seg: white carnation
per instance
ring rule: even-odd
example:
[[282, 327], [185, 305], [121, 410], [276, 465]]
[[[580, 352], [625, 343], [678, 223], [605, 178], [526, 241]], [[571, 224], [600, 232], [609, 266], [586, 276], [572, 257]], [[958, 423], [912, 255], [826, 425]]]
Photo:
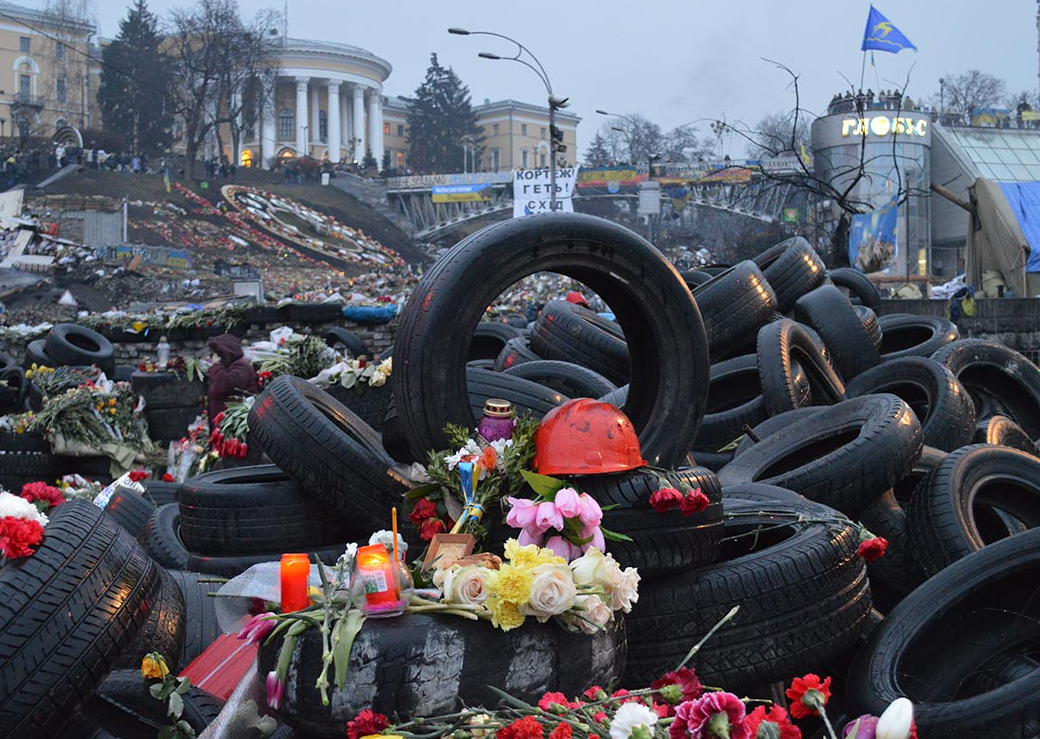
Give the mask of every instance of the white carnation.
[[35, 521], [44, 526], [49, 522], [47, 516], [40, 512], [35, 505], [18, 496], [3, 491], [0, 495], [0, 518], [12, 517], [15, 518]]
[[621, 705], [617, 710], [611, 720], [610, 733], [611, 739], [629, 739], [637, 727], [643, 727], [648, 730], [644, 734], [649, 734], [649, 727], [655, 724], [658, 720], [658, 715], [646, 705], [636, 702], [629, 702]]

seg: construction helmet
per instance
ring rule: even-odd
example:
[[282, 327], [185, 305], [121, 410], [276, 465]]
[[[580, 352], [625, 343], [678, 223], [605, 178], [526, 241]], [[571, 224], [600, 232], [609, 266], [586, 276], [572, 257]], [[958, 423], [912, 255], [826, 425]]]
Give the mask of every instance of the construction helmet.
[[631, 422], [623, 412], [608, 403], [586, 398], [571, 399], [545, 415], [535, 435], [535, 448], [534, 469], [541, 474], [587, 475], [623, 472], [648, 465], [641, 454], [638, 438]]

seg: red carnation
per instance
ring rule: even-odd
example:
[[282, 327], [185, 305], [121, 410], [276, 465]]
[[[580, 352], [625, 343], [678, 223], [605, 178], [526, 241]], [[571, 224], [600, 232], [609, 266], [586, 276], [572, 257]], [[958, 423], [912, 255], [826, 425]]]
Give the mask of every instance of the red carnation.
[[[669, 728], [670, 739], [703, 739], [725, 736], [731, 739], [752, 739], [745, 723], [745, 705], [736, 695], [725, 692], [708, 692], [696, 700], [682, 703], [676, 708], [676, 718]], [[717, 722], [726, 724], [716, 730], [714, 726]]]
[[790, 713], [794, 718], [799, 719], [812, 715], [819, 715], [819, 711], [827, 702], [831, 695], [830, 686], [832, 678], [828, 677], [822, 681], [816, 674], [811, 673], [793, 680], [791, 687], [786, 690], [786, 695], [790, 701]]
[[801, 730], [790, 722], [787, 712], [781, 706], [774, 704], [767, 710], [765, 706], [758, 706], [744, 719], [750, 739], [757, 739], [760, 725], [770, 723], [775, 724], [779, 734], [772, 732], [762, 735], [775, 737], [779, 735], [779, 739], [801, 739], [802, 735]]
[[133, 470], [129, 472], [129, 479], [133, 482], [140, 482], [148, 478], [149, 473], [143, 469], [139, 469], [137, 470]]
[[576, 708], [578, 704], [570, 702], [562, 692], [546, 692], [538, 702], [538, 706], [541, 710], [554, 713], [560, 713], [569, 708]]
[[30, 547], [39, 545], [42, 540], [44, 531], [42, 525], [36, 521], [9, 516], [0, 519], [0, 555], [11, 559], [31, 556], [34, 552]]
[[348, 739], [359, 739], [359, 737], [380, 733], [390, 725], [385, 715], [376, 713], [369, 709], [362, 709], [354, 719], [348, 722], [347, 729], [347, 735]]
[[607, 695], [604, 689], [598, 685], [594, 685], [586, 690], [582, 695], [592, 701], [601, 701], [606, 699]]
[[869, 563], [875, 561], [884, 555], [888, 545], [887, 540], [881, 537], [876, 537], [862, 541], [858, 547], [857, 554]]
[[679, 502], [679, 510], [683, 516], [689, 516], [702, 511], [706, 509], [710, 503], [709, 498], [702, 492], [700, 488], [688, 491], [687, 495]]
[[167, 472], [163, 474], [161, 478], [163, 482], [175, 482], [175, 479], [173, 475]]
[[[651, 682], [650, 686], [655, 692], [653, 696], [654, 700], [667, 704], [677, 704], [684, 701], [695, 700], [703, 694], [703, 686], [694, 669], [683, 667], [678, 670], [666, 673], [659, 679]], [[677, 686], [679, 690], [670, 690], [662, 691], [662, 689], [672, 685]], [[679, 695], [674, 695], [677, 691]]]
[[683, 499], [682, 493], [677, 489], [670, 487], [664, 487], [654, 492], [650, 497], [650, 504], [656, 512], [665, 512], [679, 507]]
[[527, 716], [517, 720], [496, 732], [496, 739], [543, 739], [544, 731], [540, 723], [532, 716]]
[[564, 723], [559, 723], [550, 733], [548, 739], [572, 739], [573, 734], [570, 724]]
[[43, 482], [33, 482], [23, 485], [20, 498], [21, 497], [29, 502], [34, 503], [41, 512], [44, 512], [50, 508], [58, 506], [65, 502], [64, 496], [60, 490]]
[[437, 517], [437, 511], [436, 504], [428, 498], [425, 497], [417, 500], [408, 518], [417, 526], [421, 526], [426, 519]]
[[426, 541], [432, 540], [433, 536], [444, 531], [445, 527], [444, 523], [439, 519], [435, 518], [428, 518], [419, 526], [420, 538]]

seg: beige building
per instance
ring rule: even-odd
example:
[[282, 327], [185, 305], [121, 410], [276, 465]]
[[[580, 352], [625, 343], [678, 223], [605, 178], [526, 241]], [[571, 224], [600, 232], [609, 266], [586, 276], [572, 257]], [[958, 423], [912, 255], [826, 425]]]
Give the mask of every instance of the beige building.
[[97, 103], [97, 90], [100, 79], [100, 65], [88, 61], [88, 56], [97, 57], [97, 50], [90, 43], [97, 30], [93, 25], [0, 1], [0, 134], [6, 141], [13, 137], [42, 137], [82, 145], [82, 131], [97, 126], [100, 119]]

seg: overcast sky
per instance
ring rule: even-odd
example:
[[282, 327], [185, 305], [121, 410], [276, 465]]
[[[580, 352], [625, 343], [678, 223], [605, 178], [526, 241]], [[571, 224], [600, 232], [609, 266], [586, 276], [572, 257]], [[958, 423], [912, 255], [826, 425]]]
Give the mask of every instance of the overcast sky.
[[[449, 25], [503, 33], [524, 43], [542, 62], [557, 94], [571, 98], [571, 110], [584, 119], [578, 130], [581, 151], [603, 121], [594, 110], [641, 114], [667, 129], [694, 119], [721, 117], [754, 125], [764, 114], [792, 109], [794, 101], [787, 74], [762, 58], [783, 62], [799, 75], [803, 107], [819, 113], [836, 91], [847, 89], [846, 77], [858, 86], [863, 56], [860, 47], [870, 3], [862, 0], [657, 0], [651, 3], [628, 0], [519, 0], [515, 2], [460, 0], [288, 0], [289, 36], [357, 44], [392, 63], [393, 72], [383, 87], [387, 94], [411, 94], [422, 80], [432, 51], [469, 86], [474, 103], [508, 98], [537, 103], [545, 102], [544, 88], [531, 71], [518, 64], [477, 58], [479, 50], [507, 55], [515, 46], [491, 37], [447, 35]], [[1038, 82], [1037, 4], [1030, 0], [880, 0], [876, 7], [920, 49], [894, 54], [875, 52], [876, 67], [872, 69], [868, 55], [864, 88], [897, 88], [910, 75], [908, 93], [914, 100], [939, 94], [938, 78], [976, 68], [1004, 79], [1010, 91], [1029, 90], [1036, 94]], [[97, 0], [101, 35], [115, 36], [126, 6], [119, 0]], [[283, 9], [284, 1], [240, 0], [241, 11], [247, 16], [262, 8]], [[160, 16], [182, 1], [150, 0], [150, 8]], [[735, 140], [727, 144], [734, 156], [744, 155], [742, 143]], [[709, 134], [708, 121], [697, 125], [701, 134]]]

